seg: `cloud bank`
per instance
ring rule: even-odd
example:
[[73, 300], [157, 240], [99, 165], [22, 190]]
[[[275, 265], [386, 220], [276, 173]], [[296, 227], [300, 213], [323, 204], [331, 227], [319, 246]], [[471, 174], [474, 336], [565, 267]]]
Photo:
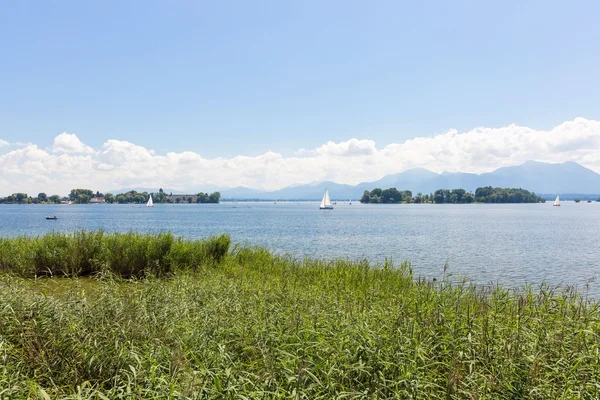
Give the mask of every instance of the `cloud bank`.
[[385, 175], [416, 167], [423, 167], [435, 171], [487, 172], [503, 166], [517, 165], [529, 160], [548, 162], [574, 161], [600, 173], [600, 121], [577, 118], [545, 131], [514, 125], [498, 128], [479, 128], [464, 132], [450, 130], [446, 133], [429, 137], [421, 137], [377, 148], [374, 141], [354, 138], [343, 142], [328, 142], [312, 150], [302, 149], [290, 157], [269, 151], [257, 157], [239, 156], [231, 158], [205, 158], [193, 152], [157, 154], [150, 149], [128, 142], [114, 139], [108, 140], [97, 150], [84, 144], [74, 133], [63, 133], [55, 137], [51, 151], [43, 149], [34, 144], [10, 145], [0, 138], [0, 196], [22, 191], [32, 194], [39, 192], [66, 194], [71, 188], [82, 187], [103, 191], [125, 187], [169, 188], [183, 190], [199, 190], [208, 185], [224, 187], [246, 186], [258, 189], [275, 190], [285, 186], [327, 180], [351, 184], [378, 179]]

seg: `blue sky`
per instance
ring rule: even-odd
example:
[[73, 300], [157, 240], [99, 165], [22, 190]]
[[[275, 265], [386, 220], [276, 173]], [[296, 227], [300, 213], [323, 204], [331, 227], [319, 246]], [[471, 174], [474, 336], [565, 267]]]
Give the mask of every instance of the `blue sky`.
[[261, 154], [269, 150], [291, 155], [300, 148], [315, 148], [328, 141], [342, 141], [354, 137], [374, 140], [380, 146], [457, 129], [462, 132], [479, 126], [499, 127], [514, 123], [544, 130], [579, 116], [594, 119], [600, 118], [600, 31], [598, 2], [516, 1], [491, 2], [305, 1], [176, 1], [81, 2], [65, 1], [4, 2], [0, 16], [0, 138], [10, 142], [33, 142], [43, 148], [51, 145], [54, 137], [63, 131], [74, 132], [85, 143], [97, 149], [111, 137], [132, 142], [160, 152], [191, 150], [205, 157]]

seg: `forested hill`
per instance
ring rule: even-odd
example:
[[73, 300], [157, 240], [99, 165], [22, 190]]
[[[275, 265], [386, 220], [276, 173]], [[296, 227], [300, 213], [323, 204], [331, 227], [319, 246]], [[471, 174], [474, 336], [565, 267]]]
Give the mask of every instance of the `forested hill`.
[[494, 188], [489, 186], [477, 188], [474, 193], [468, 191], [464, 189], [439, 189], [432, 193], [428, 194], [417, 193], [414, 197], [410, 190], [399, 190], [395, 188], [382, 189], [377, 188], [370, 191], [365, 190], [360, 203], [383, 204], [416, 203], [455, 204], [482, 203], [533, 203], [546, 202], [543, 198], [530, 191], [519, 188]]

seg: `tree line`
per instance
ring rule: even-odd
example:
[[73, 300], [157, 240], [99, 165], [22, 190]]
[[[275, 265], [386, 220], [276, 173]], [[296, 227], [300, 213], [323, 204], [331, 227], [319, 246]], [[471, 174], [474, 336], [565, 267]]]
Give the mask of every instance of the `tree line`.
[[93, 198], [103, 198], [106, 203], [113, 204], [143, 204], [147, 202], [151, 194], [155, 203], [220, 203], [220, 192], [206, 193], [201, 192], [183, 199], [180, 195], [173, 200], [169, 200], [169, 196], [162, 188], [157, 192], [138, 192], [133, 190], [123, 193], [116, 194], [108, 193], [104, 194], [98, 191], [95, 192], [89, 189], [72, 189], [68, 196], [53, 195], [49, 196], [44, 193], [40, 193], [35, 197], [30, 196], [26, 193], [15, 193], [4, 198], [0, 198], [0, 204], [60, 204], [64, 202], [70, 202], [74, 204], [89, 204]]
[[60, 204], [62, 200], [67, 200], [67, 197], [62, 197], [58, 195], [53, 195], [49, 196], [44, 193], [39, 193], [37, 197], [30, 196], [26, 193], [15, 193], [4, 198], [0, 198], [0, 204], [4, 203], [7, 204]]
[[394, 188], [383, 189], [377, 188], [370, 191], [366, 190], [363, 195], [360, 201], [361, 203], [378, 204], [419, 203], [450, 204], [489, 203], [534, 203], [545, 202], [545, 199], [527, 190], [519, 188], [501, 188], [488, 186], [475, 189], [475, 194], [464, 189], [439, 189], [432, 193], [428, 194], [417, 193], [414, 197], [410, 190], [398, 190]]

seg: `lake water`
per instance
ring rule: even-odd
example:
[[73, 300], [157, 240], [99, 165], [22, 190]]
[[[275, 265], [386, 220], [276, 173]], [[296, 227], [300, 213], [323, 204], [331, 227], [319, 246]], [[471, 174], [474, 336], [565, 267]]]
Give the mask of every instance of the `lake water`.
[[[509, 286], [521, 286], [526, 283], [560, 285], [570, 284], [582, 288], [600, 272], [600, 203], [585, 203], [563, 202], [561, 207], [555, 207], [549, 202], [545, 204], [484, 205], [384, 205], [338, 204], [334, 211], [319, 211], [317, 203], [226, 203], [211, 205], [157, 205], [153, 208], [127, 205], [0, 205], [0, 236], [37, 235], [55, 230], [65, 232], [77, 230], [135, 231], [149, 233], [169, 231], [187, 238], [199, 238], [222, 233], [229, 233], [234, 241], [265, 246], [275, 252], [330, 259], [334, 258], [367, 259], [377, 262], [389, 257], [396, 262], [410, 259], [417, 275], [428, 277], [442, 277], [444, 264], [448, 263], [450, 273], [468, 277], [478, 284], [499, 282]], [[591, 282], [591, 292], [600, 293], [600, 282]], [[45, 220], [44, 215], [57, 215], [57, 221]]]

